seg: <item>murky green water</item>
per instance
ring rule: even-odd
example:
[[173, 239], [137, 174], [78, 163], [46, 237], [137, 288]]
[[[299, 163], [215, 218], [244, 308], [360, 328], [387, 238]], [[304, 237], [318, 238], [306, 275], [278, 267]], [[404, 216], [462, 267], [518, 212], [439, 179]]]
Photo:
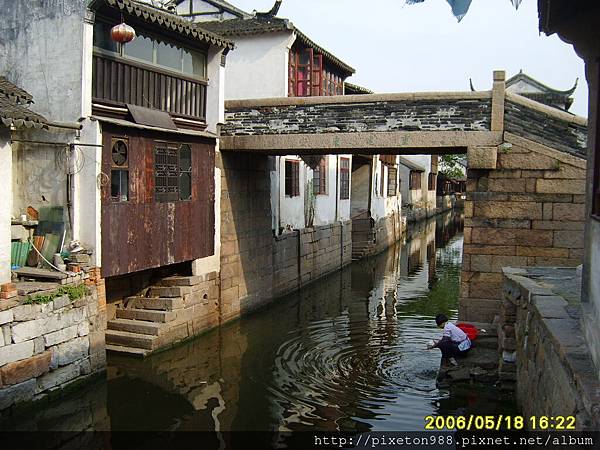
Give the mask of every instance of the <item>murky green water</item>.
[[490, 388], [451, 392], [436, 389], [435, 379], [440, 359], [439, 351], [424, 351], [427, 341], [440, 335], [432, 319], [440, 311], [456, 318], [462, 242], [460, 217], [446, 215], [411, 228], [406, 244], [398, 245], [381, 255], [357, 263], [265, 308], [261, 311], [205, 335], [192, 342], [142, 361], [118, 357], [109, 358], [108, 378], [54, 404], [45, 406], [25, 419], [15, 419], [11, 426], [21, 429], [208, 431], [249, 430], [394, 431], [423, 429], [425, 416], [432, 414], [507, 414], [515, 412], [513, 400]]

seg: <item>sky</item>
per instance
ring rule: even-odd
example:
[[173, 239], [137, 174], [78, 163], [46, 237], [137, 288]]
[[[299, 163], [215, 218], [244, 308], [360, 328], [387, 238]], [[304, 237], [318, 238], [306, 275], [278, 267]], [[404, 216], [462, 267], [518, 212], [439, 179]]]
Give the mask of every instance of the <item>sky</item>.
[[[548, 37], [538, 31], [537, 0], [524, 0], [516, 11], [509, 0], [473, 0], [470, 10], [459, 24], [446, 0], [427, 0], [423, 3], [408, 6], [403, 0], [284, 0], [278, 16], [288, 18], [303, 32], [316, 42], [356, 69], [356, 74], [347, 80], [378, 92], [469, 91], [469, 77], [477, 90], [491, 90], [493, 70], [505, 70], [508, 78], [521, 70], [544, 84], [559, 90], [570, 89], [579, 77], [579, 82], [570, 111], [587, 118], [587, 85], [584, 72], [584, 65], [571, 46], [563, 42], [555, 35]], [[276, 0], [228, 0], [233, 4], [248, 12], [270, 10]]]

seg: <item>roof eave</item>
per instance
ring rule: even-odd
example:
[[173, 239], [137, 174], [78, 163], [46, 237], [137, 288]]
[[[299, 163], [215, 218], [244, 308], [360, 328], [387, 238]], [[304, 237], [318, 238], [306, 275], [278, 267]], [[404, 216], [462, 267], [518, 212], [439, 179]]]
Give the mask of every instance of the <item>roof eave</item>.
[[168, 11], [165, 11], [149, 5], [130, 0], [94, 0], [89, 4], [88, 8], [92, 10], [97, 10], [104, 6], [108, 7], [129, 15], [148, 24], [161, 26], [163, 29], [183, 35], [189, 38], [196, 39], [218, 47], [225, 48], [232, 50], [236, 47], [234, 41], [228, 39], [213, 32], [206, 30], [200, 26], [193, 25], [180, 17]]

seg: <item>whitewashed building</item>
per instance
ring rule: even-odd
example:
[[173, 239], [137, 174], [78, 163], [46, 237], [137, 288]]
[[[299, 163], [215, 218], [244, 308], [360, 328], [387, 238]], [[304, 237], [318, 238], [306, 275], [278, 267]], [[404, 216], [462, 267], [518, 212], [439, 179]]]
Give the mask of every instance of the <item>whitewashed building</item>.
[[[287, 19], [276, 17], [281, 1], [277, 1], [270, 12], [248, 14], [228, 2], [212, 0], [184, 0], [175, 2], [178, 14], [200, 23], [204, 28], [235, 40], [236, 50], [227, 55], [225, 72], [227, 81], [225, 91], [225, 100], [343, 95], [345, 78], [354, 73], [354, 69], [314, 42]], [[271, 180], [273, 229], [276, 235], [289, 231], [350, 221], [350, 192], [352, 155], [326, 155], [321, 157], [302, 158], [298, 156], [274, 156], [272, 162]]]

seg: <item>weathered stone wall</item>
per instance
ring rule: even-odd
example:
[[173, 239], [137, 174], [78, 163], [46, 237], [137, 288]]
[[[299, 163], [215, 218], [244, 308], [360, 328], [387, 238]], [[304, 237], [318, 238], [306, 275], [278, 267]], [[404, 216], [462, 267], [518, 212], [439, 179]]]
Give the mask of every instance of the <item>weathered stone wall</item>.
[[376, 221], [370, 218], [354, 219], [352, 222], [352, 259], [357, 260], [368, 256], [372, 256], [380, 253], [402, 238], [405, 234], [407, 223], [404, 217], [397, 211], [393, 211], [391, 214], [380, 218]]
[[217, 157], [217, 165], [221, 170], [222, 175], [221, 202], [221, 322], [226, 322], [269, 301], [273, 295], [273, 241], [270, 196], [270, 167], [268, 157], [243, 154], [220, 153]]
[[436, 199], [436, 214], [438, 214], [450, 210], [454, 208], [456, 204], [456, 195], [452, 194], [451, 195], [437, 196]]
[[237, 136], [270, 134], [352, 132], [429, 131], [490, 131], [491, 95], [472, 95], [465, 93], [462, 99], [458, 94], [445, 98], [443, 94], [426, 96], [422, 99], [415, 99], [416, 95], [399, 97], [374, 95], [371, 102], [367, 102], [369, 95], [361, 96], [360, 102], [347, 97], [344, 103], [323, 101], [319, 104], [297, 100], [290, 104], [267, 105], [266, 101], [256, 101], [257, 106], [242, 106], [243, 102], [226, 102], [226, 121], [221, 130], [223, 136]]
[[220, 160], [222, 171], [221, 214], [221, 266], [220, 311], [222, 324], [271, 301], [276, 297], [290, 292], [350, 263], [351, 259], [352, 232], [350, 222], [343, 222], [301, 230], [275, 237], [272, 232], [269, 160], [267, 156], [222, 153]]
[[340, 269], [351, 262], [352, 240], [352, 232], [351, 221], [304, 229], [284, 234], [275, 238], [273, 257], [273, 295], [278, 296], [291, 292], [327, 274]]
[[106, 311], [104, 285], [102, 281], [89, 285], [89, 295], [71, 302], [67, 294], [45, 304], [25, 305], [19, 302], [0, 302], [0, 324], [2, 332], [0, 336], [0, 411], [5, 410], [14, 404], [43, 398], [48, 394], [66, 386], [72, 382], [89, 376], [105, 369], [106, 363], [105, 345]]
[[511, 146], [497, 152], [496, 170], [468, 170], [467, 197], [465, 204], [465, 238], [460, 306], [459, 313], [461, 320], [469, 320], [489, 322], [499, 313], [502, 288], [502, 277], [501, 268], [507, 266], [576, 266], [581, 264], [583, 253], [583, 241], [586, 162], [582, 159], [506, 132], [505, 141]]
[[579, 300], [580, 277], [574, 269], [508, 269], [505, 272], [501, 320], [499, 329], [500, 361], [500, 374], [517, 380], [516, 386], [518, 402], [524, 416], [575, 416], [577, 430], [598, 430], [600, 426], [600, 385], [594, 365], [584, 339], [580, 321], [581, 307]]

